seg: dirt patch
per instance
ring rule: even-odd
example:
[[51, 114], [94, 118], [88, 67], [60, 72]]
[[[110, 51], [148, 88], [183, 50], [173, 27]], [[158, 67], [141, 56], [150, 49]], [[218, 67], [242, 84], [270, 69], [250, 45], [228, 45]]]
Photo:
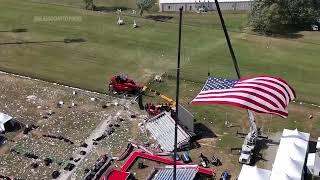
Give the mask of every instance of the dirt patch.
[[269, 135], [269, 140], [274, 143], [267, 143], [267, 148], [262, 150], [261, 152], [260, 152], [262, 156], [262, 160], [261, 160], [257, 162], [257, 166], [261, 168], [271, 170], [272, 168], [273, 163], [275, 159], [276, 153], [277, 155], [278, 147], [279, 147], [278, 142], [280, 142], [281, 136], [282, 136], [282, 132], [278, 131], [280, 132], [273, 133]]

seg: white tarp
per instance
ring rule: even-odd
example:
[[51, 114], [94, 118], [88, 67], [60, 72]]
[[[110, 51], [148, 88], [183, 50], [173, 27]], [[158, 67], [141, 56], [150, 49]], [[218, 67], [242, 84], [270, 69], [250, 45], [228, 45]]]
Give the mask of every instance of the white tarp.
[[310, 134], [301, 132], [300, 133], [297, 129], [293, 130], [284, 129], [278, 150], [275, 159], [270, 177], [270, 180], [288, 179], [293, 180], [301, 180], [303, 176], [303, 169], [308, 149], [308, 145]]
[[248, 179], [256, 180], [269, 180], [270, 178], [271, 171], [263, 169], [257, 168], [256, 166], [252, 167], [254, 166], [243, 165], [240, 173], [238, 177], [238, 180], [250, 180]]
[[12, 119], [12, 117], [6, 114], [0, 112], [0, 132], [5, 131], [4, 124], [8, 121]]

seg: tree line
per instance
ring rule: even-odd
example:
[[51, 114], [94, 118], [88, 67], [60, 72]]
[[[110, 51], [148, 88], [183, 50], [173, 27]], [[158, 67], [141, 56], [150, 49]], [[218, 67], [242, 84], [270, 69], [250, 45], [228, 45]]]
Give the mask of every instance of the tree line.
[[293, 30], [304, 30], [309, 29], [312, 24], [320, 24], [320, 0], [256, 0], [253, 4], [249, 17], [249, 22], [254, 31], [265, 33], [284, 33]]
[[[320, 27], [320, 0], [254, 0], [249, 15], [249, 25], [254, 31], [268, 34], [269, 33], [284, 33], [288, 32], [292, 30], [301, 30], [310, 29], [311, 24], [318, 24]], [[140, 16], [142, 16], [144, 12], [148, 10], [155, 4], [155, 0], [136, 0], [136, 4], [139, 11]], [[90, 10], [97, 10], [93, 0], [84, 0], [85, 5], [85, 9]]]

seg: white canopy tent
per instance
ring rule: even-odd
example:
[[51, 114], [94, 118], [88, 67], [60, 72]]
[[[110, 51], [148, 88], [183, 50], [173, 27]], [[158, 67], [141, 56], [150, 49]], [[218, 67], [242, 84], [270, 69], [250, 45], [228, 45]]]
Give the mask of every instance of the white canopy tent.
[[238, 177], [238, 180], [246, 180], [250, 179], [255, 180], [269, 180], [270, 178], [271, 171], [263, 169], [257, 168], [256, 166], [252, 167], [254, 166], [243, 165], [240, 173]]
[[308, 145], [310, 134], [301, 132], [300, 133], [297, 129], [293, 130], [284, 129], [278, 150], [276, 156], [270, 177], [270, 180], [288, 179], [293, 180], [301, 180], [303, 177], [303, 172], [304, 164], [306, 157], [308, 149]]
[[6, 114], [0, 112], [0, 132], [1, 132], [5, 131], [4, 124], [8, 121], [12, 119], [12, 117]]
[[306, 165], [308, 169], [308, 173], [313, 175], [317, 177], [320, 176], [320, 136], [317, 141], [316, 148], [316, 152], [314, 153], [309, 153], [308, 156]]

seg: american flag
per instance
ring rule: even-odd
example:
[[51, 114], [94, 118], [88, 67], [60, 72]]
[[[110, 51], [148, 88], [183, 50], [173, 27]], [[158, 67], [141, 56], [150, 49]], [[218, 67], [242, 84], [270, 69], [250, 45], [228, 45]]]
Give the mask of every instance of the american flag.
[[287, 82], [282, 79], [277, 77], [265, 76], [253, 76], [255, 77], [242, 78], [239, 80], [233, 80], [213, 77], [209, 77], [205, 85], [199, 94], [195, 98], [192, 102], [194, 104], [224, 104], [247, 109], [250, 110], [261, 113], [266, 113], [275, 114], [285, 118], [288, 116], [288, 112], [286, 108], [290, 101], [294, 100], [295, 96], [294, 90], [289, 86]]

